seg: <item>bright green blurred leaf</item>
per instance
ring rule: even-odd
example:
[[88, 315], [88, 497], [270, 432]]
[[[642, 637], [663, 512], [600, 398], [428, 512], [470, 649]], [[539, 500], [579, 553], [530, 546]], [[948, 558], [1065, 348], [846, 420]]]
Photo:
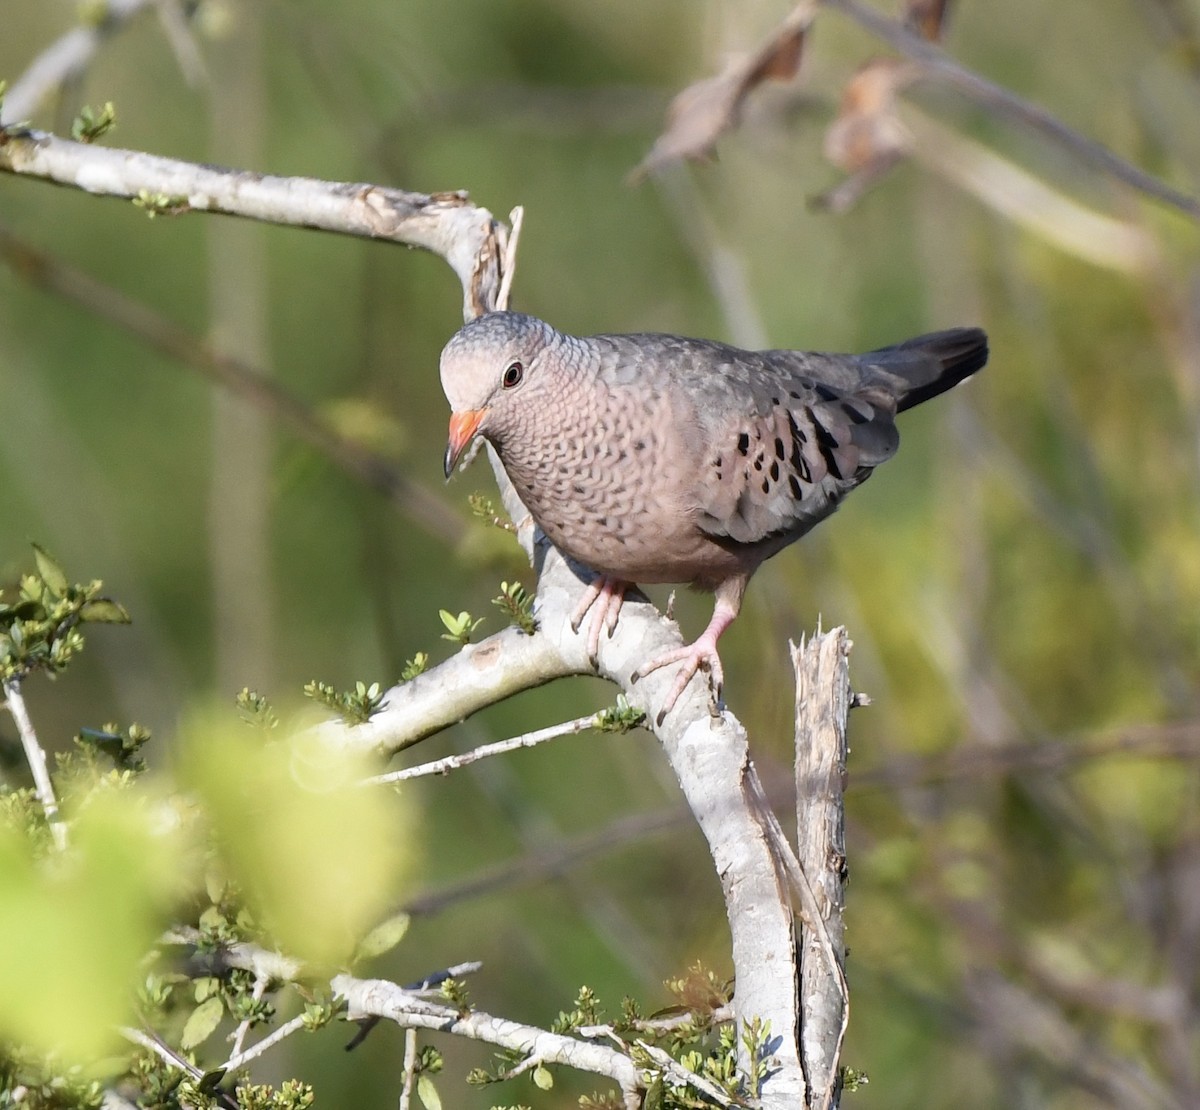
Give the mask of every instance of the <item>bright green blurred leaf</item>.
[[422, 1074], [417, 1077], [416, 1088], [418, 1096], [426, 1110], [441, 1110], [442, 1105], [440, 1097], [433, 1082], [427, 1074]]
[[107, 599], [101, 598], [87, 602], [81, 607], [79, 615], [82, 621], [94, 623], [114, 623], [127, 624], [131, 623], [131, 618], [127, 610], [117, 602]]
[[184, 1027], [181, 1038], [181, 1044], [184, 1049], [192, 1049], [203, 1043], [216, 1029], [224, 1016], [225, 1008], [219, 995], [214, 995], [201, 1002], [190, 1014]]
[[554, 1076], [544, 1064], [540, 1064], [533, 1072], [532, 1078], [536, 1086], [543, 1091], [547, 1091], [553, 1088], [554, 1084]]
[[395, 947], [407, 932], [411, 919], [408, 914], [400, 913], [374, 927], [360, 942], [356, 951], [356, 960], [367, 960], [383, 954]]
[[95, 794], [72, 825], [69, 852], [36, 861], [23, 835], [0, 826], [0, 997], [0, 1039], [18, 1042], [40, 1052], [59, 1052], [69, 1061], [87, 1062], [121, 1045], [114, 1028], [132, 1020], [131, 1002], [142, 959], [168, 921], [170, 905], [183, 894], [193, 871], [180, 837], [166, 831], [153, 796], [130, 789]]
[[265, 735], [237, 721], [210, 717], [185, 729], [183, 740], [183, 773], [202, 800], [224, 862], [254, 915], [284, 952], [321, 967], [344, 965], [359, 940], [397, 898], [399, 878], [407, 858], [411, 811], [396, 794], [365, 790], [360, 783], [377, 769], [366, 757], [324, 741], [310, 731]]
[[66, 575], [59, 565], [41, 546], [33, 544], [36, 565], [39, 574], [51, 591], [60, 597], [65, 595], [70, 585]]

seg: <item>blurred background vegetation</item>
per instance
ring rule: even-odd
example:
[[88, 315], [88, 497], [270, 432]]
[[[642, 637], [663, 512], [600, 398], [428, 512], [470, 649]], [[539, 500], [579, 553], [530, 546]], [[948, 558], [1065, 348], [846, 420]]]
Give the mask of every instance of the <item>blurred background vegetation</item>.
[[[954, 181], [952, 151], [932, 140], [844, 213], [816, 212], [808, 202], [842, 180], [822, 150], [847, 80], [882, 46], [836, 12], [820, 17], [797, 81], [762, 88], [712, 164], [669, 171], [633, 188], [624, 179], [653, 143], [672, 94], [759, 40], [789, 8], [779, 0], [463, 0], [203, 1], [192, 24], [204, 74], [190, 81], [153, 14], [134, 20], [32, 122], [65, 133], [81, 105], [114, 101], [119, 125], [103, 142], [185, 159], [433, 192], [463, 188], [498, 215], [526, 206], [514, 304], [570, 331], [665, 330], [768, 345], [859, 351], [947, 325], [981, 323], [993, 337], [990, 367], [966, 388], [905, 418], [903, 451], [828, 524], [761, 570], [724, 648], [729, 706], [747, 723], [766, 782], [788, 789], [793, 706], [785, 642], [822, 621], [850, 627], [854, 682], [874, 703], [854, 715], [848, 803], [851, 1024], [843, 1061], [871, 1077], [850, 1106], [1200, 1106], [1197, 1030], [1200, 935], [1200, 665], [1200, 301], [1196, 222], [1106, 179], [1057, 146], [929, 81], [904, 104], [1038, 177], [1045, 188], [1018, 220]], [[489, 603], [502, 579], [528, 573], [515, 546], [469, 514], [467, 494], [493, 487], [483, 463], [445, 486], [440, 471], [447, 413], [436, 375], [438, 350], [461, 321], [459, 284], [441, 260], [375, 243], [195, 215], [151, 220], [138, 208], [8, 176], [0, 182], [3, 227], [271, 373], [339, 427], [391, 456], [446, 506], [437, 527], [414, 521], [188, 369], [0, 266], [0, 580], [11, 583], [39, 540], [78, 578], [100, 577], [135, 616], [132, 628], [104, 630], [65, 680], [27, 684], [43, 741], [61, 748], [80, 727], [139, 720], [156, 731], [149, 760], [167, 764], [180, 718], [247, 685], [288, 703], [307, 680], [394, 682], [415, 651], [445, 656], [439, 607], [502, 619]], [[587, 982], [615, 1010], [626, 993], [654, 1008], [669, 1001], [661, 982], [698, 960], [727, 972], [727, 934], [717, 880], [651, 736], [573, 738], [414, 787], [416, 861], [395, 901], [418, 912], [410, 934], [377, 972], [402, 982], [469, 958], [485, 961], [470, 990], [482, 1009], [544, 1026]], [[1165, 180], [1194, 191], [1200, 178], [1200, 8], [1189, 0], [1016, 0], [955, 6], [944, 45], [956, 58]], [[402, 1034], [382, 1027], [350, 1056], [336, 1032], [290, 1040], [264, 1070], [314, 1080], [326, 1105], [387, 1107], [398, 1095]], [[577, 715], [613, 700], [602, 683], [581, 678], [529, 693], [424, 744], [424, 759]], [[7, 0], [0, 39], [0, 76], [12, 81], [80, 15], [73, 3]], [[480, 1046], [445, 1042], [447, 1104], [568, 1106], [594, 1083], [563, 1076], [554, 1092], [465, 1089], [458, 1077], [489, 1056]], [[1068, 231], [1050, 196], [1119, 220], [1145, 253], [1099, 260], [1035, 230], [1037, 217]], [[677, 613], [689, 637], [704, 626], [709, 600], [680, 595]], [[8, 766], [16, 732], [0, 718]]]

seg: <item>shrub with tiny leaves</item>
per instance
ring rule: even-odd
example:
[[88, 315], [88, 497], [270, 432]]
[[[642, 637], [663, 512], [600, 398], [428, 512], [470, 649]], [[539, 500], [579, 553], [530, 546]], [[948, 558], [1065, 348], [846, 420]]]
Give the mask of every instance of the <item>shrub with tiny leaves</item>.
[[511, 623], [528, 635], [532, 635], [537, 629], [537, 622], [532, 613], [534, 598], [519, 582], [501, 581], [500, 594], [492, 602], [506, 613]]
[[484, 618], [473, 619], [470, 613], [462, 610], [457, 616], [442, 608], [439, 612], [440, 619], [447, 630], [440, 638], [465, 646], [470, 643], [471, 637]]
[[8, 591], [0, 591], [0, 681], [19, 680], [37, 670], [58, 674], [84, 646], [80, 625], [87, 623], [130, 623], [129, 613], [120, 604], [99, 594], [103, 584], [98, 579], [86, 584], [71, 584], [61, 567], [39, 546], [33, 545], [37, 573], [23, 575], [15, 598], [10, 599]]
[[347, 724], [354, 725], [366, 722], [382, 704], [384, 695], [379, 683], [366, 684], [360, 681], [356, 682], [354, 689], [350, 691], [339, 692], [329, 684], [314, 680], [303, 686], [303, 692], [306, 696], [323, 704], [340, 715]]
[[113, 103], [109, 100], [98, 110], [94, 110], [88, 105], [83, 106], [79, 114], [73, 121], [71, 127], [71, 137], [77, 141], [91, 144], [116, 127], [116, 115]]

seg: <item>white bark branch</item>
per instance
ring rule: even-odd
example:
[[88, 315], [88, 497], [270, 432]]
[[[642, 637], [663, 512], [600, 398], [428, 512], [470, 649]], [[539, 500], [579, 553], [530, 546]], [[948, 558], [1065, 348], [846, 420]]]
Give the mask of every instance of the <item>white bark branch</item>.
[[62, 852], [68, 845], [67, 828], [60, 815], [53, 785], [48, 769], [45, 752], [40, 743], [23, 698], [20, 679], [11, 678], [4, 681], [2, 687], [6, 704], [16, 725], [33, 779], [36, 794], [44, 812], [56, 848]]
[[385, 785], [432, 775], [443, 775], [486, 758], [532, 747], [566, 735], [573, 735], [599, 726], [601, 714], [594, 714], [482, 746], [475, 749], [419, 765], [375, 776], [366, 781], [366, 785]]
[[470, 319], [492, 308], [501, 285], [501, 262], [508, 234], [487, 210], [471, 205], [465, 191], [423, 194], [364, 183], [331, 182], [303, 177], [284, 177], [191, 163], [128, 150], [106, 148], [67, 140], [44, 131], [0, 130], [0, 171], [39, 178], [100, 195], [139, 200], [175, 214], [203, 211], [397, 242], [429, 250], [445, 259], [458, 275], [464, 291], [464, 317]]
[[532, 1055], [547, 1063], [555, 1063], [607, 1077], [621, 1088], [627, 1105], [633, 1110], [640, 1106], [640, 1079], [637, 1069], [629, 1058], [617, 1050], [489, 1015], [480, 1011], [463, 1012], [448, 1006], [430, 1002], [385, 980], [360, 980], [347, 975], [338, 975], [332, 983], [336, 995], [346, 1001], [350, 1021], [375, 1016], [388, 1019], [407, 1029], [424, 1028], [477, 1040], [526, 1055]]

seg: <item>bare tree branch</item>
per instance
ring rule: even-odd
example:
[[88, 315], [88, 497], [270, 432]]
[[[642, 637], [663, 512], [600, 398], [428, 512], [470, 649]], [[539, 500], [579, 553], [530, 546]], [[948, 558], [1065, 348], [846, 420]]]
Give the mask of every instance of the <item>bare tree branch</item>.
[[68, 841], [66, 825], [61, 818], [53, 785], [48, 769], [45, 752], [39, 740], [26, 706], [21, 688], [21, 680], [16, 677], [5, 679], [1, 687], [7, 707], [16, 725], [34, 782], [36, 795], [44, 813], [56, 847], [61, 851], [67, 847]]
[[489, 211], [472, 205], [464, 191], [423, 194], [363, 183], [332, 182], [300, 177], [282, 177], [191, 163], [128, 150], [106, 148], [70, 141], [44, 131], [0, 130], [0, 171], [34, 177], [101, 195], [137, 200], [152, 211], [176, 215], [191, 211], [205, 211], [407, 244], [428, 250], [444, 258], [458, 275], [464, 291], [464, 318], [471, 319], [495, 306], [502, 279], [500, 271], [506, 236]]
[[841, 1092], [840, 1052], [848, 1021], [848, 1000], [845, 987], [844, 888], [846, 869], [844, 790], [847, 753], [846, 725], [851, 702], [848, 663], [849, 641], [845, 628], [838, 628], [790, 648], [796, 679], [795, 775], [797, 816], [797, 855], [814, 892], [832, 950], [832, 963], [805, 924], [801, 931], [800, 956], [801, 1041], [809, 1107], [837, 1107]]

